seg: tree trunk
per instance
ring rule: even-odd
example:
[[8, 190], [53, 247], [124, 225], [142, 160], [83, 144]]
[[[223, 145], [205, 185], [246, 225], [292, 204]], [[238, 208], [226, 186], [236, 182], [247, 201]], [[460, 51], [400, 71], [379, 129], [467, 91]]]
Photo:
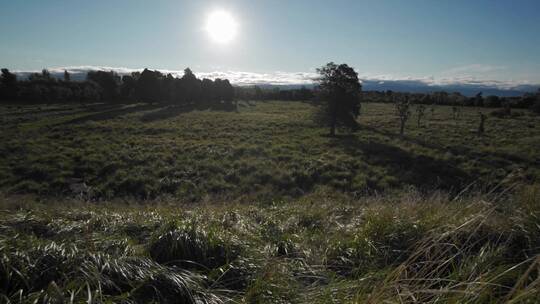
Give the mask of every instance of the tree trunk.
[[401, 121], [400, 130], [400, 135], [403, 135], [404, 133], [404, 128], [405, 124], [404, 121]]
[[480, 112], [479, 114], [480, 122], [479, 126], [478, 131], [479, 134], [483, 134], [485, 130], [484, 128], [484, 124], [487, 117], [486, 115]]
[[336, 127], [337, 121], [337, 105], [334, 105], [333, 111], [332, 114], [331, 123], [330, 136], [335, 136]]
[[481, 134], [483, 134], [485, 130], [484, 129], [484, 118], [481, 117], [480, 124], [478, 129], [478, 133]]

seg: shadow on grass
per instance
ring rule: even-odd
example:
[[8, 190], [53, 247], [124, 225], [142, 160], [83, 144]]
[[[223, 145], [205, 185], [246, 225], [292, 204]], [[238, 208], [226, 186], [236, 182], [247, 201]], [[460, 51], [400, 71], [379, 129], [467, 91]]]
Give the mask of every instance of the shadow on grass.
[[419, 189], [427, 190], [437, 188], [452, 191], [458, 191], [468, 184], [473, 180], [469, 174], [450, 162], [424, 155], [419, 155], [413, 154], [401, 148], [374, 141], [363, 141], [354, 135], [341, 135], [331, 139], [332, 144], [343, 149], [348, 154], [354, 157], [361, 155], [367, 164], [371, 166], [383, 167], [387, 170], [388, 174], [394, 177], [404, 185], [413, 185]]
[[146, 113], [139, 119], [143, 122], [152, 122], [156, 121], [163, 120], [175, 117], [183, 113], [189, 112], [194, 110], [196, 108], [192, 105], [188, 105], [178, 106], [171, 105], [152, 112]]
[[407, 141], [413, 143], [422, 147], [438, 151], [440, 153], [450, 152], [455, 155], [462, 155], [469, 159], [474, 159], [483, 163], [489, 166], [494, 166], [498, 167], [505, 166], [510, 166], [516, 163], [518, 163], [524, 166], [538, 166], [540, 163], [515, 155], [498, 152], [499, 151], [481, 152], [475, 151], [468, 147], [464, 146], [458, 146], [450, 147], [416, 138], [407, 135], [401, 136], [398, 134], [364, 125], [361, 125], [361, 130], [365, 130], [395, 139]]
[[[113, 109], [109, 108], [105, 111], [87, 115], [80, 117], [61, 123], [61, 125], [74, 124], [81, 123], [89, 121], [98, 121], [112, 119], [116, 117], [132, 113], [151, 110], [162, 107], [161, 105], [145, 104], [147, 105], [137, 105], [131, 106], [119, 105], [112, 108]], [[101, 108], [97, 108], [98, 111]]]
[[236, 110], [236, 107], [232, 104], [217, 103], [213, 104], [203, 103], [198, 104], [174, 105], [173, 104], [159, 110], [147, 113], [141, 116], [141, 121], [146, 122], [151, 122], [156, 121], [163, 120], [175, 117], [183, 113], [192, 112], [190, 111], [198, 110], [202, 111], [206, 110], [224, 112], [231, 112]]
[[19, 116], [25, 116], [37, 114], [45, 114], [52, 113], [60, 116], [92, 111], [92, 112], [99, 111], [103, 111], [119, 107], [121, 105], [115, 104], [111, 104], [99, 103], [89, 104], [80, 103], [76, 104], [60, 104], [54, 108], [53, 106], [47, 107], [47, 104], [39, 104], [35, 106], [31, 109], [27, 111], [9, 113], [10, 116], [18, 117]]

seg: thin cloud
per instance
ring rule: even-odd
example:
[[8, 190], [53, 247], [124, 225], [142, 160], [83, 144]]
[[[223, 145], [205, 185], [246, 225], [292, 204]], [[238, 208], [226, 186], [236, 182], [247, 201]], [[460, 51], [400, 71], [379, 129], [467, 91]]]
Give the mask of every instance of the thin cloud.
[[503, 66], [490, 65], [484, 64], [471, 64], [469, 65], [459, 66], [444, 71], [441, 73], [446, 75], [467, 74], [480, 74], [491, 73], [497, 71], [502, 71], [507, 69], [507, 67]]
[[[538, 84], [532, 82], [523, 80], [517, 81], [511, 80], [505, 81], [490, 79], [488, 77], [480, 78], [469, 75], [469, 73], [486, 73], [503, 69], [505, 67], [474, 64], [473, 65], [463, 66], [450, 69], [441, 73], [442, 77], [396, 77], [392, 75], [359, 75], [360, 79], [365, 83], [371, 83], [386, 84], [391, 83], [407, 85], [421, 85], [429, 87], [464, 86], [469, 86], [486, 87], [507, 90], [518, 88], [524, 86], [533, 86]], [[198, 78], [202, 78], [217, 79], [215, 78], [229, 79], [233, 84], [241, 86], [252, 85], [277, 85], [281, 86], [294, 85], [309, 85], [314, 83], [317, 76], [316, 72], [289, 72], [279, 71], [267, 73], [261, 73], [238, 71], [214, 71], [210, 72], [195, 72]], [[144, 68], [135, 68], [100, 66], [69, 66], [65, 67], [55, 67], [47, 69], [53, 76], [62, 77], [65, 70], [72, 74], [72, 79], [83, 80], [89, 71], [113, 71], [120, 75], [126, 75], [135, 72], [141, 72]], [[155, 69], [165, 74], [171, 74], [176, 77], [180, 77], [184, 74], [183, 70], [159, 69]], [[38, 71], [14, 71], [23, 77]]]

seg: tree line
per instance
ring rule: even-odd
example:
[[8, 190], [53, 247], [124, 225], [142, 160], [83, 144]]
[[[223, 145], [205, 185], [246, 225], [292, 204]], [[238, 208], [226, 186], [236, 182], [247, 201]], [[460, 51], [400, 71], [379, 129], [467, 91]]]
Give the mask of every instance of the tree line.
[[[251, 86], [233, 87], [227, 79], [198, 79], [188, 67], [181, 78], [148, 69], [121, 76], [112, 71], [89, 71], [85, 81], [73, 81], [70, 74], [65, 70], [62, 80], [55, 78], [45, 69], [40, 73], [33, 73], [27, 79], [21, 80], [7, 69], [1, 69], [0, 80], [0, 102], [21, 103], [103, 102], [138, 102], [161, 103], [184, 105], [194, 105], [211, 108], [233, 109], [233, 100], [256, 100], [319, 101], [321, 94], [321, 84], [309, 88], [305, 87], [290, 89], [271, 87]], [[468, 97], [457, 92], [449, 93], [444, 91], [428, 93], [415, 93], [384, 91], [360, 91], [359, 98], [364, 102], [385, 102], [394, 103], [406, 99], [415, 104], [488, 107], [502, 107], [528, 109], [540, 113], [540, 90], [536, 93], [527, 93], [519, 97], [501, 97], [493, 95], [485, 96], [480, 92], [475, 96]]]
[[164, 103], [182, 105], [189, 105], [230, 110], [234, 107], [235, 89], [227, 79], [198, 79], [188, 67], [183, 76], [179, 78], [172, 75], [146, 69], [141, 72], [134, 72], [129, 75], [121, 76], [112, 71], [89, 71], [85, 81], [72, 81], [69, 73], [65, 70], [63, 79], [54, 78], [45, 68], [41, 73], [33, 73], [27, 79], [19, 80], [16, 74], [12, 73], [7, 69], [1, 69], [0, 80], [0, 101], [9, 102], [55, 103], [68, 102], [129, 102], [134, 101], [152, 103]]
[[295, 88], [290, 88], [286, 89], [275, 87], [268, 87], [266, 88], [256, 85], [252, 86], [245, 86], [236, 88], [236, 98], [243, 100], [255, 100], [259, 101], [272, 100], [295, 101], [309, 101], [314, 99], [315, 95], [314, 89], [310, 89], [305, 86], [297, 89]]
[[406, 99], [415, 104], [434, 105], [465, 106], [483, 107], [494, 108], [505, 107], [525, 109], [530, 109], [540, 113], [540, 89], [535, 93], [525, 93], [524, 95], [515, 97], [501, 97], [494, 95], [484, 96], [481, 91], [474, 96], [470, 97], [465, 96], [458, 92], [450, 93], [443, 91], [428, 93], [414, 93], [387, 91], [370, 91], [362, 92], [362, 100], [369, 102], [381, 102], [394, 103], [401, 100]]

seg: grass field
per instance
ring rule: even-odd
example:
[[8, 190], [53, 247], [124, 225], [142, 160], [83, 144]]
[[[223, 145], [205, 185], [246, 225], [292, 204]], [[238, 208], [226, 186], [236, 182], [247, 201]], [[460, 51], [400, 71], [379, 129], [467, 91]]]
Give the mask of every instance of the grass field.
[[353, 134], [342, 133], [336, 138], [325, 136], [328, 131], [313, 124], [311, 117], [314, 107], [306, 103], [266, 102], [241, 104], [239, 112], [194, 111], [183, 113], [182, 109], [147, 105], [118, 105], [1, 107], [1, 116], [3, 120], [0, 136], [0, 189], [9, 194], [37, 193], [41, 196], [68, 196], [79, 195], [98, 200], [130, 197], [149, 199], [172, 197], [181, 201], [198, 201], [211, 199], [266, 200], [297, 198], [325, 186], [355, 196], [367, 193], [404, 189], [412, 186], [421, 190], [442, 189], [456, 192], [473, 183], [476, 188], [491, 188], [509, 176], [529, 182], [536, 180], [540, 175], [540, 118], [524, 111], [522, 116], [501, 119], [490, 116], [486, 124], [486, 135], [476, 135], [479, 108], [463, 108], [461, 117], [453, 120], [451, 107], [440, 106], [428, 112], [419, 127], [414, 114], [407, 124], [405, 138], [398, 135], [398, 120], [390, 104], [365, 103], [360, 117], [361, 129]]
[[524, 111], [504, 120], [489, 115], [484, 136], [476, 134], [479, 110], [488, 112], [493, 110], [463, 108], [459, 119], [453, 120], [451, 107], [434, 107], [418, 127], [415, 114], [408, 122], [404, 136], [399, 136], [398, 120], [390, 104], [364, 103], [357, 133], [340, 132], [337, 137], [327, 137], [328, 130], [315, 125], [310, 119], [314, 108], [310, 103], [275, 102], [241, 103], [238, 112], [196, 111], [153, 105], [62, 105], [1, 107], [0, 166], [0, 303], [399, 303], [538, 303], [540, 299], [540, 153], [540, 118]]
[[325, 192], [314, 193], [293, 202], [268, 204], [258, 203], [246, 204], [226, 203], [180, 205], [176, 203], [156, 205], [135, 203], [122, 205], [117, 203], [43, 202], [14, 198], [2, 200], [0, 219], [0, 298], [7, 303], [224, 303], [537, 303], [540, 299], [539, 279], [540, 257], [540, 191], [538, 187], [526, 186], [512, 195], [483, 195], [451, 197], [441, 192], [427, 196], [411, 190], [398, 195], [372, 196], [356, 200]]

